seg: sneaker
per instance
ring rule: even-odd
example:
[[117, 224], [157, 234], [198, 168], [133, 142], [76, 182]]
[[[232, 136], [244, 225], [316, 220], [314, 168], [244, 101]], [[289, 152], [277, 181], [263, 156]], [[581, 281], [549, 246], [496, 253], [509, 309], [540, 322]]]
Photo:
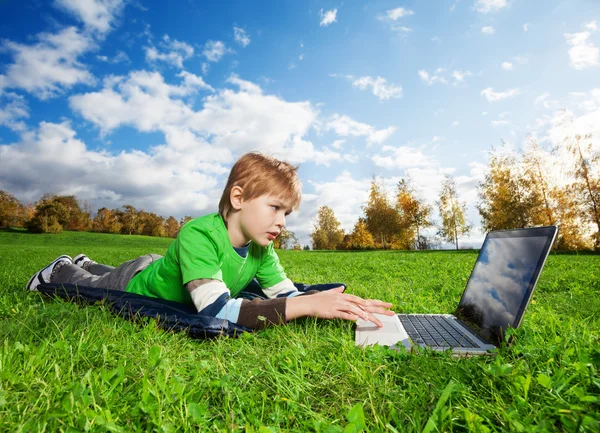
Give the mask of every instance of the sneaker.
[[88, 264], [94, 264], [98, 263], [92, 260], [84, 254], [79, 254], [73, 258], [73, 264], [74, 264], [81, 268], [84, 268], [84, 265]]
[[32, 276], [27, 284], [26, 289], [33, 291], [37, 291], [37, 287], [41, 284], [50, 282], [50, 278], [53, 273], [54, 269], [58, 264], [64, 263], [73, 264], [71, 257], [67, 255], [62, 255], [57, 258], [51, 263], [47, 266]]

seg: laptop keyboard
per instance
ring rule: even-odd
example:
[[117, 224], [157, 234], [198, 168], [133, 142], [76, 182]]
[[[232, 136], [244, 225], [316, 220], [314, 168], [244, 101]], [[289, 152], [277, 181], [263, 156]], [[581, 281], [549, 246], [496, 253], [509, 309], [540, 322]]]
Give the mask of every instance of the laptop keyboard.
[[429, 346], [440, 347], [453, 347], [471, 348], [478, 347], [470, 337], [452, 325], [452, 319], [444, 316], [420, 315], [409, 315], [399, 314], [398, 316], [408, 334], [415, 343]]

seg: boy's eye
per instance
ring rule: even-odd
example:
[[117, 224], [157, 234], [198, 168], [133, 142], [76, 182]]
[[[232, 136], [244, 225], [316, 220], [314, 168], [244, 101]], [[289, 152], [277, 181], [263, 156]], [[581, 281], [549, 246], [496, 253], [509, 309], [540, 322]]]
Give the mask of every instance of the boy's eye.
[[279, 211], [280, 207], [276, 205], [271, 205], [272, 208], [277, 211], [278, 209]]

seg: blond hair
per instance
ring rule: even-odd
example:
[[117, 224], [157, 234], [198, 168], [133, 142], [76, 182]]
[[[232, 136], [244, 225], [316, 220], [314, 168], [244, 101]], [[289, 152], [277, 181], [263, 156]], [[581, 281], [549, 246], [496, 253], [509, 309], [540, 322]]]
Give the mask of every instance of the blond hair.
[[298, 209], [301, 198], [301, 183], [297, 174], [298, 168], [284, 161], [256, 152], [250, 152], [239, 158], [232, 168], [219, 203], [219, 213], [225, 221], [232, 209], [230, 198], [232, 188], [238, 186], [243, 189], [242, 200], [250, 200], [265, 195], [273, 195], [290, 201], [294, 210]]

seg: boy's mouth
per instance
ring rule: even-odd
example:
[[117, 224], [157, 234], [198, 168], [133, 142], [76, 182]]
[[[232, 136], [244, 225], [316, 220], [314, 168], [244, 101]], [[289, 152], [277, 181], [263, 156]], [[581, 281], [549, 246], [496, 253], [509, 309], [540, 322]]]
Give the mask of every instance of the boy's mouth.
[[267, 232], [269, 237], [269, 240], [273, 240], [278, 236], [279, 232]]

